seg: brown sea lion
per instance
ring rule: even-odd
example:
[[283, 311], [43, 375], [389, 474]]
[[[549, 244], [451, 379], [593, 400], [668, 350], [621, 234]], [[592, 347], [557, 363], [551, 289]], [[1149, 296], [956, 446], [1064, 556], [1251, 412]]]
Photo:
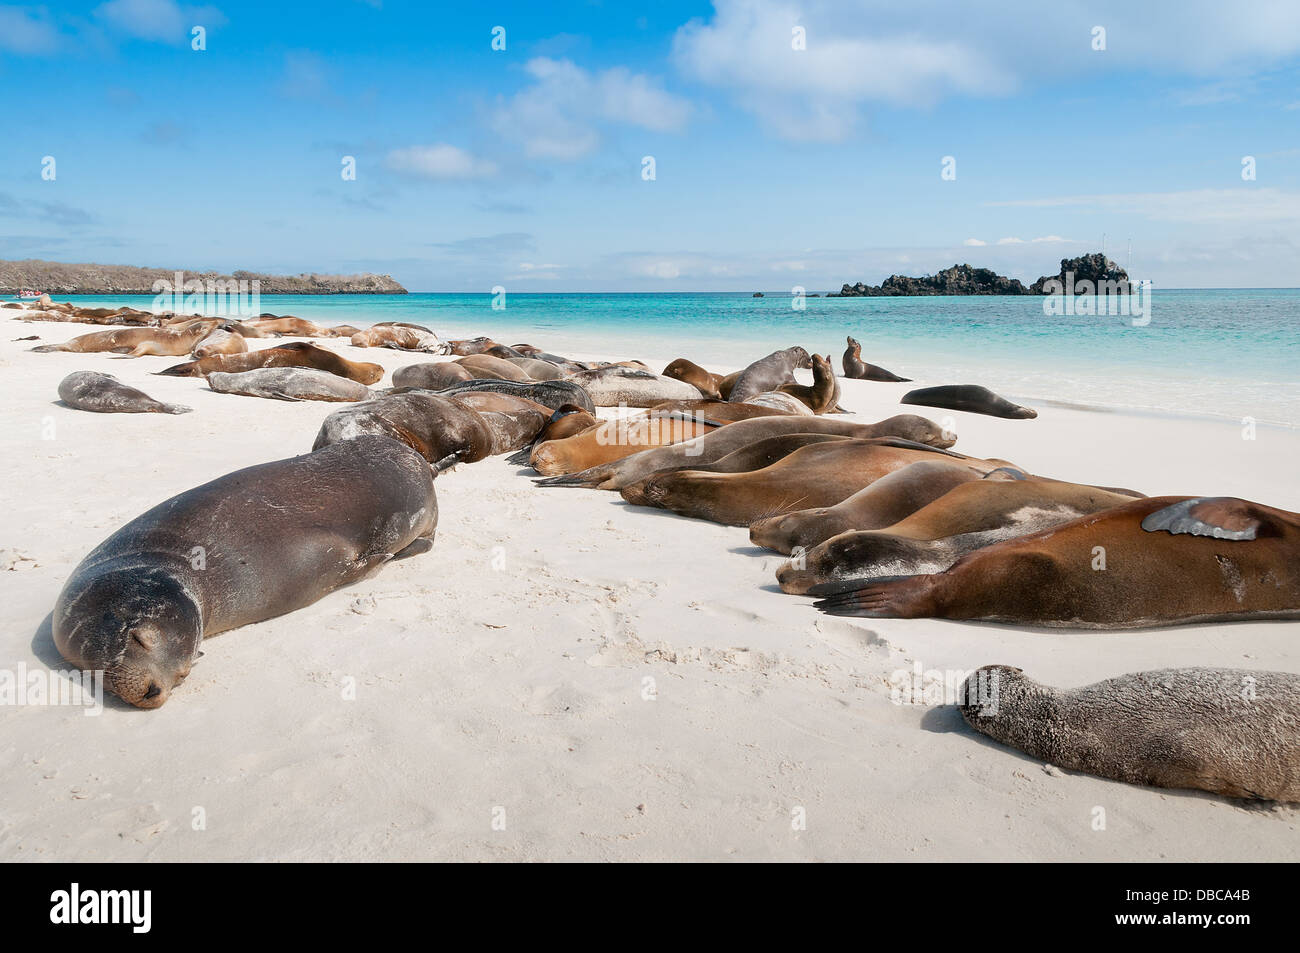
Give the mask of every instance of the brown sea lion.
[[723, 423], [689, 415], [652, 413], [638, 416], [604, 421], [570, 437], [540, 443], [533, 449], [529, 462], [541, 475], [565, 474], [611, 462], [644, 450], [689, 440], [718, 428]]
[[191, 356], [197, 359], [222, 354], [245, 353], [248, 349], [245, 338], [236, 331], [223, 328], [217, 328], [201, 339], [191, 352]]
[[338, 402], [352, 402], [364, 400], [371, 396], [369, 388], [349, 378], [314, 368], [296, 367], [264, 367], [238, 373], [213, 372], [207, 375], [208, 386], [215, 392], [291, 401], [312, 400]]
[[111, 375], [90, 371], [79, 371], [66, 376], [58, 386], [58, 394], [63, 403], [72, 408], [87, 411], [103, 413], [148, 413], [181, 414], [191, 412], [193, 408], [158, 401], [139, 390], [124, 384]]
[[666, 366], [662, 372], [662, 376], [681, 380], [694, 386], [707, 398], [723, 399], [717, 387], [724, 376], [709, 372], [698, 365], [684, 358], [678, 358]]
[[786, 415], [781, 410], [747, 403], [735, 403], [714, 399], [667, 400], [653, 405], [648, 409], [662, 413], [673, 412], [699, 415], [714, 420], [732, 422], [758, 417]]
[[439, 390], [453, 384], [474, 379], [474, 372], [455, 361], [423, 363], [405, 366], [394, 371], [392, 377], [394, 387], [419, 388], [434, 390]]
[[485, 353], [490, 348], [498, 343], [487, 337], [479, 337], [472, 339], [453, 340], [448, 342], [449, 354], [459, 356], [466, 356]]
[[539, 360], [525, 357], [506, 359], [511, 363], [523, 370], [530, 380], [557, 380], [567, 376], [560, 368], [553, 364]]
[[1159, 787], [1199, 789], [1226, 797], [1300, 802], [1300, 678], [1294, 673], [1216, 668], [1182, 668], [1127, 674], [1075, 689], [1055, 689], [1026, 678], [1020, 668], [994, 664], [975, 671], [962, 686], [961, 714], [972, 728], [1041, 762], [1122, 782]]
[[723, 376], [717, 383], [720, 398], [724, 400], [729, 400], [731, 392], [742, 371], [737, 371], [730, 374]]
[[812, 368], [812, 358], [804, 348], [795, 346], [774, 352], [755, 362], [740, 372], [728, 393], [727, 400], [744, 401], [758, 394], [779, 389], [784, 384], [794, 382], [793, 370], [801, 368]]
[[691, 441], [641, 452], [609, 464], [593, 466], [586, 470], [540, 480], [538, 485], [581, 487], [616, 490], [657, 473], [668, 472], [714, 462], [743, 446], [771, 436], [796, 433], [830, 433], [856, 438], [895, 436], [940, 448], [951, 446], [954, 442], [936, 423], [914, 415], [898, 415], [873, 424], [861, 424], [829, 417], [801, 416], [769, 416], [740, 421]]
[[839, 403], [841, 389], [832, 367], [829, 355], [824, 356], [812, 354], [814, 384], [810, 386], [793, 383], [782, 384], [777, 390], [795, 397], [810, 408], [814, 414], [820, 415], [840, 410]]
[[683, 515], [734, 526], [748, 526], [757, 520], [814, 506], [833, 506], [881, 477], [916, 461], [950, 458], [987, 473], [997, 464], [895, 438], [846, 439], [807, 446], [762, 469], [738, 473], [709, 473], [689, 469], [655, 475], [622, 488], [619, 493], [630, 503], [659, 507]]
[[1015, 404], [980, 385], [942, 385], [908, 391], [899, 403], [965, 411], [1009, 419], [1035, 419], [1038, 413], [1032, 409]]
[[908, 382], [913, 379], [903, 378], [881, 367], [861, 361], [859, 342], [851, 336], [846, 338], [848, 346], [842, 357], [842, 364], [845, 378], [884, 382]]
[[31, 349], [36, 352], [121, 353], [136, 357], [153, 355], [162, 356], [179, 356], [187, 354], [221, 322], [214, 320], [208, 321], [195, 321], [177, 328], [131, 327], [89, 333], [75, 337], [61, 344], [44, 345]]
[[313, 367], [369, 385], [376, 383], [383, 377], [384, 368], [379, 364], [350, 361], [332, 351], [304, 342], [292, 342], [239, 354], [217, 355], [172, 366], [157, 373], [174, 376], [204, 376], [213, 372], [238, 373], [262, 367]]
[[328, 336], [333, 337], [349, 338], [365, 329], [346, 324], [338, 325], [327, 326], [326, 329]]
[[1300, 619], [1300, 515], [1235, 498], [1158, 497], [1133, 501], [1041, 532], [974, 550], [942, 573], [875, 580], [859, 587], [853, 580], [813, 588], [815, 594], [827, 596], [816, 606], [829, 614], [886, 618], [928, 617], [1081, 628], [1112, 629], [1248, 619]]
[[54, 643], [65, 660], [84, 669], [105, 671], [105, 687], [135, 706], [157, 709], [188, 675], [204, 637], [290, 612], [371, 575], [388, 562], [430, 550], [438, 517], [433, 481], [435, 470], [406, 446], [385, 437], [360, 437], [307, 455], [242, 469], [171, 498], [128, 523], [93, 550], [75, 570], [56, 601], [52, 623]]
[[381, 323], [355, 333], [350, 337], [350, 343], [356, 347], [383, 347], [395, 349], [436, 353], [445, 353], [447, 348], [433, 332], [416, 326], [396, 323]]
[[328, 337], [333, 336], [331, 329], [312, 321], [294, 316], [288, 315], [279, 317], [272, 316], [248, 319], [241, 322], [245, 327], [256, 329], [264, 334], [305, 337]]
[[528, 357], [526, 355], [514, 348], [505, 345], [493, 343], [484, 353], [490, 356], [503, 360], [513, 360]]
[[542, 443], [553, 440], [562, 440], [586, 430], [600, 422], [593, 414], [575, 405], [565, 404], [553, 411], [547, 423], [537, 435], [532, 443], [506, 458], [508, 462], [520, 466], [528, 465], [534, 448]]
[[989, 473], [985, 479], [960, 485], [892, 524], [876, 528], [847, 531], [816, 544], [777, 571], [777, 579], [784, 592], [803, 594], [816, 585], [840, 579], [857, 579], [942, 572], [968, 552], [1005, 540], [1024, 536], [1132, 501], [1132, 497], [1088, 486], [1063, 482], [1008, 478], [1002, 469]]
[[399, 440], [418, 451], [427, 461], [434, 462], [453, 454], [459, 462], [466, 463], [518, 449], [531, 441], [549, 419], [544, 412], [527, 410], [512, 414], [478, 411], [467, 402], [420, 390], [390, 394], [339, 409], [325, 418], [312, 449], [349, 440], [363, 434], [379, 434]]
[[531, 380], [530, 376], [524, 370], [507, 360], [484, 353], [458, 358], [454, 361], [470, 371], [476, 379], [492, 379], [523, 382]]
[[937, 460], [917, 462], [888, 474], [834, 506], [805, 509], [755, 522], [750, 525], [750, 542], [787, 555], [798, 549], [807, 550], [843, 532], [890, 526], [963, 483], [982, 480], [983, 474], [956, 461]]

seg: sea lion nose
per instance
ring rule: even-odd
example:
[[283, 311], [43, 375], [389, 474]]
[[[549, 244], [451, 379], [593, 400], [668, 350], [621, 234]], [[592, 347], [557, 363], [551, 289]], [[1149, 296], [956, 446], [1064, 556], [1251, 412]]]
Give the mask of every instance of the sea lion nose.
[[154, 698], [161, 694], [161, 690], [157, 684], [151, 682], [146, 693], [143, 695], [146, 700]]

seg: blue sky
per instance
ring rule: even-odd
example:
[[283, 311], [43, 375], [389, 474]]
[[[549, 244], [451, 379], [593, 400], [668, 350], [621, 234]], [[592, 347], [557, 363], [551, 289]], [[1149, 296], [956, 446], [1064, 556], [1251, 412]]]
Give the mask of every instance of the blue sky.
[[[7, 128], [0, 143], [0, 257], [283, 272], [386, 272], [416, 291], [618, 291], [836, 289], [844, 282], [926, 273], [962, 260], [1029, 280], [1054, 271], [1060, 258], [1106, 247], [1135, 274], [1165, 287], [1300, 286], [1300, 2], [1063, 2], [898, 2], [532, 3], [440, 4], [370, 0], [293, 4], [113, 0], [52, 6], [0, 6], [0, 86]], [[343, 156], [356, 157], [356, 180], [341, 177]], [[206, 50], [192, 50], [192, 27], [206, 29]], [[643, 157], [655, 157], [655, 179], [643, 179]], [[505, 50], [491, 49], [496, 26], [505, 28]], [[1243, 158], [1254, 157], [1255, 179], [1242, 179]], [[942, 178], [944, 156], [955, 159], [955, 178]], [[42, 178], [44, 157], [55, 158], [54, 179]]]

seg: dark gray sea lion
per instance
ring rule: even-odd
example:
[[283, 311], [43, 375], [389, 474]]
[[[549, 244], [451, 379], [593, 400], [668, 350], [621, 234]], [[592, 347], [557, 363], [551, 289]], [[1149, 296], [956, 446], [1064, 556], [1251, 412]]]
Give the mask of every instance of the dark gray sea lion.
[[891, 618], [927, 617], [1078, 628], [1114, 629], [1253, 619], [1300, 619], [1300, 515], [1235, 498], [1158, 497], [1136, 500], [1038, 533], [976, 549], [941, 573], [825, 584], [810, 591], [826, 597], [816, 606], [833, 615]]
[[747, 403], [735, 403], [714, 399], [667, 400], [653, 405], [648, 409], [658, 412], [674, 412], [699, 415], [714, 420], [732, 422], [759, 417], [789, 415], [778, 409]]
[[357, 382], [341, 376], [313, 368], [299, 367], [268, 367], [237, 373], [213, 372], [207, 376], [209, 387], [215, 392], [291, 401], [309, 400], [343, 402], [364, 400], [371, 396], [369, 388]]
[[1032, 534], [1132, 501], [1132, 497], [1089, 486], [1056, 481], [1015, 478], [1002, 467], [978, 481], [966, 482], [889, 525], [845, 532], [818, 543], [776, 572], [782, 591], [801, 595], [816, 585], [840, 579], [861, 579], [942, 572], [967, 553], [1002, 541]]
[[1293, 673], [1217, 668], [1180, 668], [1127, 674], [1076, 689], [1056, 689], [1028, 679], [1019, 668], [994, 664], [975, 671], [962, 686], [961, 714], [972, 728], [1037, 760], [1066, 769], [1133, 784], [1202, 790], [1227, 797], [1300, 802], [1300, 677]]
[[834, 506], [806, 509], [754, 522], [750, 527], [750, 542], [787, 555], [797, 549], [808, 550], [844, 532], [890, 526], [961, 484], [981, 480], [981, 473], [954, 460], [919, 461], [887, 475]]
[[1033, 409], [1017, 405], [979, 385], [941, 385], [909, 391], [899, 403], [964, 411], [1011, 419], [1032, 419], [1037, 417], [1037, 412]]
[[576, 365], [580, 363], [553, 353], [544, 351], [534, 346], [526, 344], [515, 344], [512, 348], [527, 357], [547, 362], [559, 366]]
[[120, 382], [117, 378], [104, 373], [89, 371], [79, 371], [66, 376], [58, 387], [59, 398], [69, 407], [80, 410], [103, 413], [150, 413], [181, 414], [191, 412], [192, 408], [181, 405], [164, 403], [153, 399], [143, 392]]
[[574, 405], [594, 416], [596, 408], [589, 394], [580, 386], [568, 381], [518, 382], [477, 379], [444, 387], [438, 392], [443, 396], [454, 396], [469, 391], [475, 391], [508, 394], [523, 397], [545, 406], [554, 411], [566, 405]]
[[377, 383], [383, 377], [384, 369], [380, 364], [350, 361], [332, 351], [304, 342], [291, 342], [240, 354], [217, 355], [168, 367], [158, 374], [175, 376], [205, 376], [213, 372], [238, 373], [263, 367], [312, 367], [342, 376], [366, 385]]
[[457, 356], [466, 356], [484, 353], [491, 347], [496, 346], [496, 342], [489, 338], [480, 336], [479, 338], [455, 340], [447, 342], [449, 349], [448, 353]]
[[423, 363], [405, 366], [394, 371], [392, 377], [394, 387], [419, 388], [434, 390], [439, 390], [457, 383], [475, 379], [472, 371], [458, 363], [452, 361]]
[[133, 705], [157, 709], [187, 676], [204, 637], [288, 613], [373, 574], [386, 563], [431, 549], [438, 516], [433, 481], [435, 470], [408, 447], [384, 437], [361, 437], [310, 454], [239, 470], [167, 500], [125, 525], [92, 551], [75, 570], [58, 598], [53, 615], [53, 639], [64, 659], [82, 668], [105, 671], [105, 686]]
[[722, 375], [712, 373], [685, 358], [678, 358], [666, 366], [663, 371], [663, 376], [681, 380], [694, 386], [706, 397], [710, 398], [721, 399], [721, 395], [718, 389], [719, 382], [723, 379]]
[[595, 466], [587, 470], [537, 481], [539, 485], [580, 487], [616, 490], [652, 475], [712, 463], [741, 447], [768, 437], [796, 433], [827, 433], [856, 438], [895, 436], [942, 448], [953, 444], [937, 424], [924, 418], [909, 414], [896, 416], [873, 424], [859, 424], [836, 418], [808, 416], [771, 416], [739, 421], [689, 442], [646, 450], [609, 464]]
[[530, 442], [547, 422], [544, 412], [521, 411], [515, 415], [476, 411], [471, 402], [416, 390], [390, 394], [336, 410], [324, 420], [313, 445], [315, 449], [349, 440], [363, 434], [378, 434], [399, 440], [416, 450], [431, 463], [453, 455], [462, 463], [474, 462], [490, 456], [519, 449]]
[[657, 474], [622, 488], [620, 494], [630, 503], [667, 509], [682, 515], [734, 526], [748, 526], [757, 520], [814, 506], [833, 506], [885, 475], [917, 461], [948, 457], [986, 473], [996, 464], [896, 438], [845, 439], [805, 446], [763, 469], [734, 473], [710, 473], [692, 469]]
[[910, 382], [910, 378], [903, 378], [883, 368], [862, 361], [860, 354], [860, 343], [850, 335], [847, 339], [848, 346], [843, 355], [842, 364], [845, 378], [884, 382]]
[[697, 399], [702, 396], [699, 390], [686, 382], [666, 377], [638, 368], [615, 364], [571, 374], [567, 380], [580, 386], [587, 391], [596, 406], [610, 407], [624, 405], [630, 407], [647, 408], [663, 401]]
[[774, 352], [755, 362], [739, 373], [728, 393], [727, 400], [744, 401], [761, 393], [778, 390], [783, 384], [794, 382], [793, 370], [801, 368], [807, 369], [812, 367], [811, 355], [803, 348], [796, 346]]

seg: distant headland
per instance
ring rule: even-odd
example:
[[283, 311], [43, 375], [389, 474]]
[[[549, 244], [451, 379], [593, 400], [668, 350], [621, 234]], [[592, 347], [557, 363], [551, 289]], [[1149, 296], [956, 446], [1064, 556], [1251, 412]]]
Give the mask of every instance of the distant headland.
[[[8, 261], [0, 260], [0, 294], [13, 295], [25, 290], [60, 295], [95, 294], [156, 294], [158, 282], [173, 283], [179, 269], [148, 268], [122, 265], [76, 264], [34, 260]], [[205, 285], [211, 282], [257, 281], [260, 294], [406, 294], [407, 290], [388, 275], [361, 274], [355, 275], [303, 274], [295, 275], [272, 275], [238, 270], [228, 275], [207, 271], [183, 271], [185, 278], [201, 280]]]
[[1020, 280], [999, 275], [987, 268], [975, 268], [967, 264], [954, 265], [935, 274], [919, 277], [892, 275], [879, 286], [869, 286], [861, 282], [854, 285], [844, 284], [839, 294], [829, 293], [829, 297], [1005, 295], [1089, 294], [1100, 293], [1099, 288], [1104, 287], [1120, 294], [1129, 294], [1129, 278], [1126, 271], [1100, 253], [1093, 253], [1074, 258], [1061, 260], [1058, 274], [1041, 277], [1027, 288]]

